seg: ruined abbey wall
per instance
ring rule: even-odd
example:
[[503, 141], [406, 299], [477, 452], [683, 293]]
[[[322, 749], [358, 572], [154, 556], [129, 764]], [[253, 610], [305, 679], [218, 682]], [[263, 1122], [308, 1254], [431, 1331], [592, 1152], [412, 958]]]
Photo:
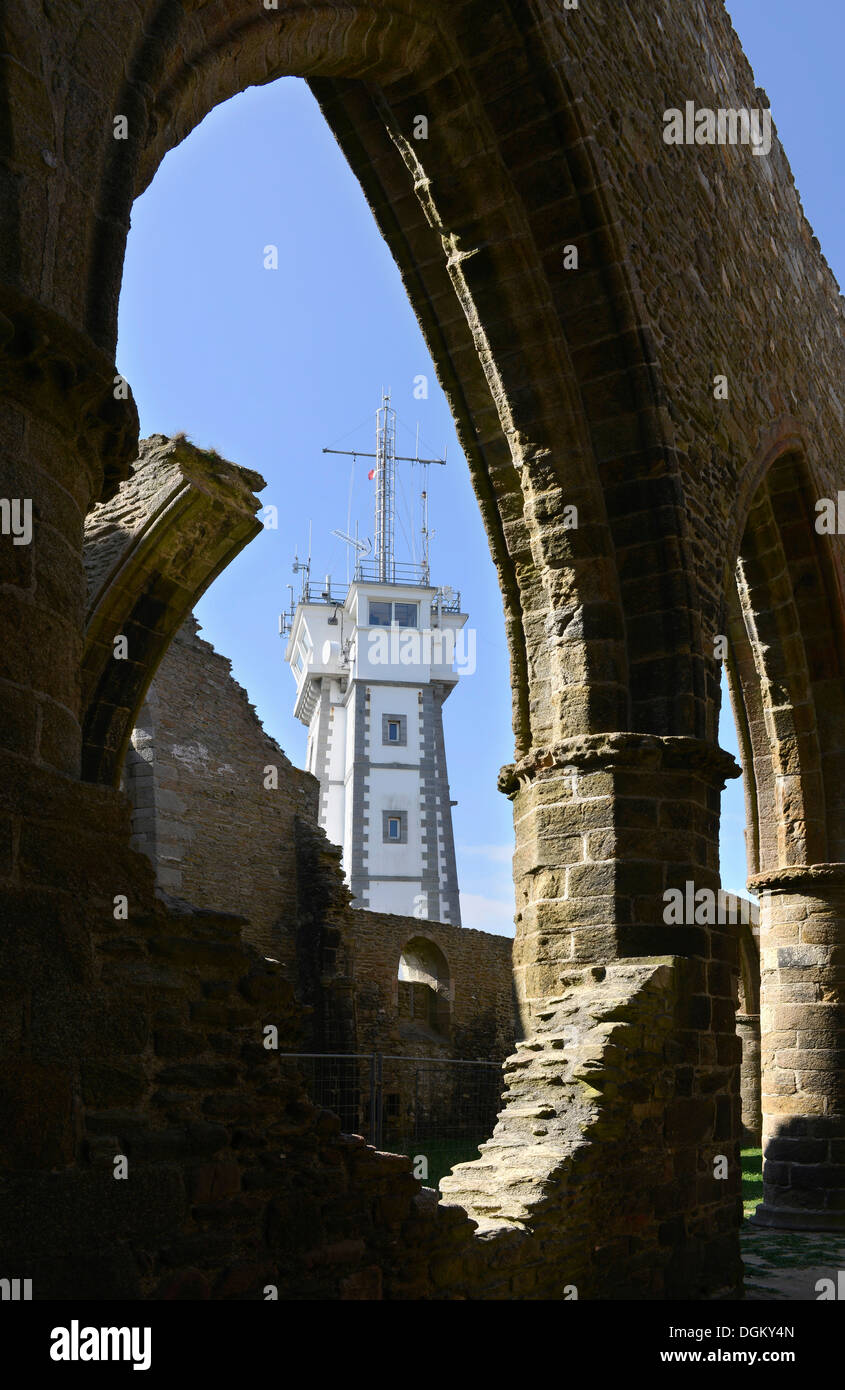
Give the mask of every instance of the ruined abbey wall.
[[164, 890], [201, 906], [241, 913], [248, 921], [247, 937], [266, 954], [292, 962], [297, 895], [296, 844], [292, 828], [296, 815], [316, 822], [318, 785], [310, 775], [295, 769], [278, 744], [266, 734], [244, 690], [231, 677], [231, 663], [198, 636], [197, 621], [191, 618], [176, 636], [158, 670], [133, 737], [134, 758], [130, 758], [127, 772], [141, 760], [150, 775], [134, 771], [133, 826], [136, 847], [149, 853], [156, 866], [157, 883]]
[[[367, 1046], [399, 1052], [503, 1061], [512, 1049], [515, 1038], [511, 938], [411, 917], [356, 911], [351, 923], [355, 938], [355, 968], [359, 1041]], [[414, 1029], [409, 1017], [405, 1025], [400, 1015], [400, 983], [396, 975], [399, 956], [406, 944], [420, 937], [440, 948], [448, 971], [448, 1025], [439, 1039], [429, 1030]]]
[[[728, 1297], [740, 1288], [738, 936], [731, 924], [666, 923], [663, 895], [686, 884], [717, 890], [719, 791], [736, 766], [716, 745], [723, 635], [749, 789], [750, 865], [761, 900], [764, 1203], [757, 1219], [792, 1228], [835, 1229], [845, 1221], [845, 1003], [842, 992], [845, 700], [843, 536], [815, 528], [817, 500], [837, 496], [844, 447], [842, 299], [803, 213], [781, 143], [759, 158], [748, 147], [663, 141], [666, 107], [767, 107], [720, 0], [512, 4], [465, 0], [264, 7], [247, 0], [68, 7], [25, 2], [2, 8], [0, 139], [1, 496], [31, 505], [31, 541], [0, 535], [0, 840], [3, 1156], [2, 1244], [23, 1278], [38, 1264], [39, 1293], [113, 1295], [117, 1250], [129, 1294], [254, 1296], [266, 1262], [287, 1297], [554, 1297], [574, 1282], [582, 1297]], [[307, 78], [395, 257], [453, 411], [499, 574], [511, 660], [515, 753], [499, 784], [515, 808], [516, 978], [525, 1038], [508, 1063], [502, 1116], [480, 1159], [447, 1179], [450, 1206], [427, 1204], [402, 1161], [344, 1141], [258, 1049], [268, 1011], [287, 1015], [291, 1040], [352, 1016], [340, 987], [328, 1018], [281, 1000], [249, 1001], [260, 958], [228, 919], [194, 919], [156, 900], [150, 862], [131, 849], [128, 804], [114, 788], [150, 678], [199, 594], [257, 529], [257, 477], [175, 440], [157, 443], [173, 463], [156, 518], [130, 536], [88, 613], [82, 559], [84, 517], [114, 494], [138, 455], [138, 416], [114, 362], [122, 262], [132, 205], [166, 155], [219, 101], [285, 73]], [[337, 956], [343, 897], [322, 874], [323, 898], [309, 907], [314, 978]], [[195, 1182], [199, 1142], [235, 1168]], [[156, 1051], [166, 1029], [199, 1051], [176, 1062]], [[331, 854], [304, 829], [300, 847], [313, 864]], [[129, 1154], [129, 1181], [114, 1179], [112, 1152]], [[713, 1183], [713, 1155], [728, 1157], [729, 1180]], [[113, 657], [119, 635], [130, 636], [128, 661]]]
[[[419, 919], [355, 909], [342, 885], [338, 858], [317, 827], [318, 781], [295, 767], [264, 729], [244, 689], [231, 676], [231, 663], [202, 638], [193, 616], [177, 631], [149, 689], [127, 755], [123, 782], [132, 807], [132, 845], [153, 860], [158, 889], [201, 908], [243, 916], [245, 940], [276, 960], [304, 1003], [326, 1014], [322, 1025], [311, 1031], [311, 1041], [329, 1050], [433, 1053], [440, 1056], [504, 1060], [514, 1041], [511, 939]], [[405, 943], [420, 936], [443, 952], [448, 974], [448, 1025], [441, 1034], [400, 1027], [398, 964]], [[120, 493], [107, 508], [116, 521], [123, 513]], [[97, 565], [98, 538], [91, 538], [90, 569]]]

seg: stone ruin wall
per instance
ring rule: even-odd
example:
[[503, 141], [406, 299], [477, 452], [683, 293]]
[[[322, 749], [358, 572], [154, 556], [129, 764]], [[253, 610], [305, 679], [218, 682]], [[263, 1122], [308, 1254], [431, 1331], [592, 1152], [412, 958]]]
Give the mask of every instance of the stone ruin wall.
[[[400, 1052], [421, 1045], [405, 1036], [399, 1026], [397, 972], [401, 949], [410, 938], [422, 936], [443, 950], [448, 963], [451, 1025], [447, 1040], [429, 1042], [436, 1055], [503, 1061], [513, 1045], [512, 940], [421, 919], [352, 908], [350, 895], [343, 889], [337, 853], [317, 826], [318, 780], [296, 768], [262, 726], [245, 691], [231, 676], [231, 662], [200, 637], [193, 617], [177, 633], [158, 670], [133, 735], [125, 771], [125, 787], [132, 803], [133, 846], [153, 859], [158, 887], [201, 908], [245, 917], [244, 938], [280, 963], [303, 1003], [326, 1012], [325, 1028], [310, 1030], [311, 1041], [326, 1050]], [[277, 768], [277, 787], [264, 787], [265, 769]], [[119, 498], [110, 507], [118, 515]]]
[[[295, 768], [275, 741], [266, 734], [244, 690], [231, 677], [231, 663], [198, 635], [200, 625], [191, 617], [176, 635], [157, 672], [134, 732], [126, 767], [126, 785], [132, 801], [134, 846], [149, 854], [156, 867], [156, 883], [167, 892], [201, 906], [239, 913], [248, 920], [247, 937], [255, 947], [292, 965], [295, 934], [289, 929], [297, 907], [296, 843], [292, 827], [297, 816], [316, 821], [318, 784], [310, 775]], [[276, 769], [276, 789], [264, 786], [268, 768]]]
[[[287, 1296], [556, 1297], [572, 1281], [583, 1298], [714, 1296], [740, 1287], [735, 934], [660, 930], [660, 893], [685, 878], [716, 887], [718, 792], [729, 767], [716, 751], [719, 669], [712, 655], [746, 522], [780, 571], [813, 593], [820, 619], [804, 648], [800, 626], [776, 629], [777, 594], [759, 583], [745, 614], [767, 628], [758, 656], [785, 653], [785, 671], [744, 664], [759, 693], [752, 723], [773, 736], [757, 750], [772, 776], [758, 779], [759, 866], [773, 890], [763, 928], [763, 1031], [771, 1146], [766, 1201], [783, 1222], [843, 1222], [842, 785], [842, 537], [825, 539], [826, 605], [789, 489], [773, 487], [772, 515], [754, 519], [752, 502], [776, 459], [802, 481], [802, 502], [837, 492], [843, 443], [841, 298], [804, 216], [781, 145], [764, 162], [736, 149], [668, 150], [660, 141], [661, 110], [677, 101], [765, 105], [720, 0], [594, 1], [575, 16], [555, 6], [409, 0], [401, 25], [375, 0], [348, 16], [333, 6], [288, 6], [259, 20], [252, 0], [171, 8], [173, 30], [153, 25], [154, 2], [91, 6], [83, 28], [59, 7], [4, 6], [0, 326], [10, 398], [0, 422], [5, 492], [33, 498], [33, 546], [0, 548], [4, 589], [0, 742], [2, 1069], [3, 1248], [41, 1295], [202, 1292], [253, 1298], [269, 1266]], [[113, 394], [118, 293], [131, 206], [169, 150], [221, 99], [288, 71], [308, 78], [399, 262], [453, 408], [499, 569], [512, 657], [516, 766], [503, 776], [517, 825], [518, 975], [533, 1027], [508, 1064], [509, 1104], [482, 1162], [452, 1179], [462, 1211], [426, 1207], [403, 1163], [346, 1143], [257, 1047], [269, 1015], [294, 1048], [303, 1034], [293, 1000], [231, 920], [156, 903], [149, 863], [130, 851], [127, 805], [109, 785], [120, 729], [95, 706], [82, 783], [83, 516], [118, 486], [137, 450], [137, 412]], [[165, 593], [136, 616], [155, 637], [137, 675], [151, 674], [167, 631], [154, 631]], [[178, 570], [178, 612], [223, 561], [208, 555], [199, 575]], [[317, 970], [328, 963], [343, 903], [331, 888]], [[717, 1193], [708, 1177], [715, 1148], [732, 1156], [734, 1178]], [[430, 141], [414, 151], [408, 133], [416, 111], [430, 113]], [[116, 1184], [107, 1161], [115, 1146], [130, 1155], [132, 1180]], [[133, 139], [118, 149], [111, 118], [128, 109]], [[561, 250], [576, 242], [582, 255], [577, 278], [562, 271]], [[562, 503], [579, 504], [579, 532], [557, 525]], [[811, 737], [790, 733], [789, 716], [800, 705]], [[712, 395], [717, 370], [729, 375], [729, 400]], [[116, 894], [129, 897], [129, 921], [114, 919]]]
[[[355, 910], [353, 921], [355, 936], [355, 972], [358, 983], [359, 1039], [377, 1042], [385, 1020], [390, 1020], [388, 1035], [401, 1051], [425, 1050], [428, 1046], [448, 1057], [504, 1060], [514, 1043], [514, 1012], [512, 959], [513, 939], [476, 930], [412, 917]], [[401, 1026], [397, 1015], [398, 993], [397, 963], [403, 947], [417, 936], [441, 948], [449, 969], [450, 1028], [448, 1037], [436, 1044], [428, 1038], [413, 1040], [411, 1028]], [[366, 989], [366, 1003], [362, 1003], [361, 994]]]

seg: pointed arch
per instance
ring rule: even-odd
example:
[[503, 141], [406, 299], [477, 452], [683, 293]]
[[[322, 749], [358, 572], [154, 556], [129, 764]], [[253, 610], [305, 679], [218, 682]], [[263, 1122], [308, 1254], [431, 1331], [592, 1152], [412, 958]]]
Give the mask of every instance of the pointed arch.
[[[148, 184], [163, 156], [214, 106], [245, 87], [288, 74], [307, 78], [362, 187], [396, 261], [449, 399], [470, 468], [500, 579], [510, 653], [517, 757], [566, 737], [601, 730], [712, 737], [709, 687], [695, 612], [682, 489], [654, 346], [622, 233], [622, 222], [597, 143], [587, 134], [578, 91], [522, 9], [504, 4], [491, 36], [489, 15], [477, 7], [478, 28], [439, 6], [280, 4], [277, 10], [261, 10], [250, 0], [210, 4], [189, 19], [172, 0], [165, 0], [137, 40], [121, 101], [131, 114], [128, 148], [106, 146], [89, 267], [87, 325], [103, 346], [113, 345], [120, 271], [132, 200]], [[580, 274], [568, 274], [563, 252], [577, 246]], [[413, 140], [415, 117], [428, 117], [428, 139]]]
[[735, 576], [728, 598], [729, 682], [745, 757], [749, 814], [749, 869], [753, 876], [799, 865], [841, 861], [845, 855], [845, 638], [838, 538], [821, 536], [815, 527], [820, 490], [813, 480], [799, 437], [791, 433], [751, 471], [755, 483], [736, 550]]

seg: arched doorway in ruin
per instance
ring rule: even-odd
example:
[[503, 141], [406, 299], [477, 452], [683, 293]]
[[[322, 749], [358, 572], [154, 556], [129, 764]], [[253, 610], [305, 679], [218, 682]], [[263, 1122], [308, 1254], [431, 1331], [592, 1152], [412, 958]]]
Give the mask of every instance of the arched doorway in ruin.
[[438, 1042], [447, 1042], [450, 1036], [451, 1020], [451, 991], [449, 966], [443, 951], [433, 942], [419, 935], [405, 943], [399, 958], [397, 984], [400, 1027], [404, 1035], [430, 1037]]
[[753, 1219], [759, 1224], [792, 1229], [839, 1229], [845, 1196], [836, 1155], [844, 1135], [841, 954], [845, 843], [842, 778], [845, 737], [845, 658], [841, 565], [831, 537], [819, 523], [830, 482], [809, 466], [800, 427], [787, 420], [747, 474], [745, 504], [738, 522], [736, 570], [728, 601], [731, 694], [744, 753], [748, 823], [749, 886], [760, 895], [760, 986], [764, 1200]]

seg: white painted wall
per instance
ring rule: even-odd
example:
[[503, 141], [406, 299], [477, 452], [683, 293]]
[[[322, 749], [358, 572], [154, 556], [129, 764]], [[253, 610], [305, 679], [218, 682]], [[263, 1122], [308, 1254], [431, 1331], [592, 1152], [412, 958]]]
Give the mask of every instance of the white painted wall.
[[396, 914], [405, 916], [412, 915], [414, 895], [420, 891], [413, 883], [396, 883], [377, 881], [371, 881], [369, 897], [369, 906], [372, 911]]
[[[417, 767], [404, 770], [371, 768], [369, 780], [369, 812], [370, 826], [369, 849], [369, 870], [371, 875], [396, 874], [420, 876], [422, 871], [420, 823], [420, 779]], [[383, 811], [402, 811], [407, 813], [408, 840], [406, 844], [382, 843]]]
[[[385, 686], [372, 684], [370, 688], [370, 759], [374, 762], [398, 762], [418, 766], [421, 754], [421, 707], [419, 697], [419, 687]], [[405, 746], [383, 742], [382, 727], [384, 715], [405, 717], [407, 722], [407, 742]]]

